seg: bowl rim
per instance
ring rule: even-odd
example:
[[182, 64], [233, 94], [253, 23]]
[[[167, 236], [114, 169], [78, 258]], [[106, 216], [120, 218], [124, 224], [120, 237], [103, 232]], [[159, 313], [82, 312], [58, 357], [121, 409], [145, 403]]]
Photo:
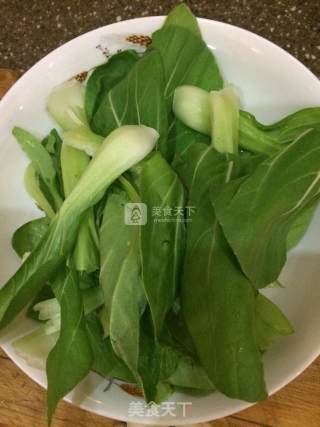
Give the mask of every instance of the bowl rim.
[[[126, 24], [130, 24], [138, 22], [154, 21], [155, 24], [161, 24], [166, 17], [163, 15], [152, 15], [154, 16], [139, 17], [116, 22], [101, 26], [79, 35], [64, 43], [48, 53], [28, 69], [14, 84], [5, 94], [0, 101], [0, 111], [5, 107], [6, 103], [22, 89], [24, 88], [27, 81], [38, 67], [57, 55], [60, 50], [72, 45], [75, 41], [86, 37], [90, 34], [97, 33], [107, 28], [120, 26]], [[315, 83], [320, 84], [320, 81], [312, 71], [290, 53], [280, 46], [258, 34], [239, 26], [221, 21], [201, 17], [197, 17], [201, 29], [201, 24], [206, 23], [241, 31], [246, 37], [254, 37], [287, 57], [291, 62], [300, 67], [301, 71], [308, 74], [308, 77], [313, 79]], [[160, 417], [156, 421], [142, 417], [120, 416], [108, 410], [107, 415], [101, 411], [92, 409], [88, 403], [75, 404], [80, 408], [96, 414], [102, 416], [125, 422], [132, 422], [149, 425], [168, 425], [168, 422], [162, 422]], [[257, 402], [249, 402], [234, 400], [234, 406], [232, 410], [219, 410], [219, 414], [205, 415], [190, 418], [191, 424], [207, 422], [229, 416], [255, 405]], [[300, 366], [300, 368], [295, 370], [288, 375], [276, 386], [268, 390], [268, 395], [267, 399], [284, 387], [297, 377], [308, 367], [309, 367], [320, 354], [320, 342], [317, 348]], [[11, 353], [1, 346], [1, 347], [10, 360], [32, 380], [45, 389], [47, 388], [39, 377], [35, 377], [17, 360], [12, 359]], [[184, 425], [188, 423], [188, 418], [173, 421], [175, 425]], [[66, 396], [63, 400], [73, 404], [72, 398]]]

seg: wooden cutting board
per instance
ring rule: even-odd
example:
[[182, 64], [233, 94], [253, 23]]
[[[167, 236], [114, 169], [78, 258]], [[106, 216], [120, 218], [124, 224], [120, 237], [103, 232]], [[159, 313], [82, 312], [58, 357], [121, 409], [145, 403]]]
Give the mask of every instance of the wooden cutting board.
[[[305, 372], [283, 389], [265, 401], [232, 416], [210, 423], [211, 426], [220, 427], [320, 427], [320, 358], [318, 358]], [[6, 356], [0, 348], [0, 427], [47, 427], [46, 412], [46, 392], [29, 378]], [[101, 417], [85, 411], [65, 402], [61, 402], [55, 416], [52, 427], [115, 427], [119, 422]], [[0, 99], [20, 75], [14, 70], [0, 69]]]

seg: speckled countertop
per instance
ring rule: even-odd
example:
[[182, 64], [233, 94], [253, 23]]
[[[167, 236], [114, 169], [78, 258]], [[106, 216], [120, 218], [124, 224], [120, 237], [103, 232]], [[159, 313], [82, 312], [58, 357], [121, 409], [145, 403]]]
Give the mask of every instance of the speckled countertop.
[[[159, 15], [166, 14], [178, 1], [164, 0], [30, 0], [26, 1], [16, 0], [0, 0], [0, 68], [13, 68], [23, 72], [50, 51], [67, 41], [94, 28], [114, 22], [140, 16]], [[195, 1], [186, 1], [196, 15], [230, 23], [250, 30], [257, 33], [281, 46], [300, 60], [316, 74], [320, 77], [320, 5], [319, 0], [199, 0]]]

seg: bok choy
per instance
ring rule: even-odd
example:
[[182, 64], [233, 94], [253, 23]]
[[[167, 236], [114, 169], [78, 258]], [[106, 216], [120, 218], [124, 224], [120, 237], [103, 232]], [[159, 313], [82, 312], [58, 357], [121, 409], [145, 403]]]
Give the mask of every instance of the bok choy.
[[53, 219], [47, 232], [36, 248], [13, 276], [0, 291], [0, 325], [4, 325], [14, 318], [36, 294], [66, 258], [75, 241], [83, 213], [89, 208], [99, 201], [107, 187], [124, 172], [142, 159], [153, 150], [159, 135], [155, 130], [142, 126], [124, 126], [112, 132], [104, 141], [98, 153], [89, 165], [70, 194], [65, 200], [58, 213]]
[[[282, 144], [291, 143], [306, 130], [310, 128], [319, 126], [320, 120], [320, 106], [313, 108], [306, 108], [284, 118], [275, 124], [269, 125], [263, 125], [256, 120], [253, 115], [244, 111], [240, 111], [239, 132], [239, 144], [243, 149], [258, 153], [269, 155], [274, 154], [282, 148]], [[214, 112], [210, 103], [210, 94], [206, 91], [196, 86], [184, 85], [176, 88], [174, 95], [173, 106], [173, 111], [178, 119], [180, 120], [187, 126], [202, 134], [211, 135], [211, 123], [214, 122]]]
[[124, 381], [148, 402], [160, 403], [177, 390], [201, 397], [217, 390], [229, 397], [253, 402], [265, 399], [268, 393], [264, 379], [263, 356], [277, 338], [293, 334], [293, 327], [279, 307], [261, 293], [260, 288], [274, 286], [274, 292], [285, 292], [278, 280], [287, 258], [287, 251], [300, 241], [308, 227], [320, 198], [320, 107], [305, 108], [270, 125], [259, 123], [251, 112], [242, 111], [237, 87], [224, 81], [216, 59], [203, 39], [196, 19], [186, 5], [180, 4], [169, 14], [161, 28], [153, 33], [150, 45], [142, 55], [131, 49], [118, 52], [89, 72], [85, 84], [72, 79], [55, 88], [47, 99], [47, 109], [58, 126], [41, 140], [19, 127], [13, 128], [13, 134], [30, 161], [25, 174], [25, 188], [43, 215], [19, 227], [12, 237], [12, 247], [24, 263], [0, 290], [0, 327], [5, 326], [27, 307], [26, 315], [36, 321], [37, 329], [12, 344], [17, 353], [33, 366], [46, 367], [48, 382], [48, 415], [51, 420], [58, 402], [92, 370], [107, 379]]

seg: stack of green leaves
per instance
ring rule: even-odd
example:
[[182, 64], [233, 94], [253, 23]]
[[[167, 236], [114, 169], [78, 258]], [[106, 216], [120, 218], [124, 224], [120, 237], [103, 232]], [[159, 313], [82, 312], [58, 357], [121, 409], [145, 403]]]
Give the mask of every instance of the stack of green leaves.
[[[202, 39], [196, 19], [185, 5], [180, 5], [171, 12], [160, 29], [153, 34], [151, 45], [142, 56], [131, 50], [121, 51], [92, 71], [85, 85], [72, 80], [55, 89], [48, 99], [48, 110], [62, 130], [61, 137], [55, 129], [41, 142], [22, 129], [15, 128], [13, 133], [31, 161], [25, 176], [26, 189], [45, 216], [25, 224], [16, 231], [12, 240], [13, 247], [25, 263], [0, 291], [0, 326], [6, 325], [27, 305], [27, 315], [42, 323], [37, 331], [15, 342], [16, 351], [35, 363], [47, 356], [48, 410], [50, 421], [58, 402], [92, 370], [106, 377], [133, 383], [142, 390], [146, 401], [161, 402], [177, 390], [196, 395], [208, 394], [216, 389], [230, 397], [254, 402], [267, 397], [261, 358], [277, 336], [291, 334], [293, 330], [285, 315], [258, 290], [276, 282], [285, 263], [287, 251], [304, 235], [320, 195], [320, 108], [311, 108], [300, 111], [272, 125], [262, 125], [249, 113], [241, 110], [234, 87], [225, 84], [213, 54]], [[123, 220], [127, 203], [144, 203], [149, 209], [146, 224], [130, 225]], [[179, 221], [156, 221], [152, 214], [154, 208], [185, 213]], [[191, 206], [194, 212], [190, 219], [186, 212]]]

